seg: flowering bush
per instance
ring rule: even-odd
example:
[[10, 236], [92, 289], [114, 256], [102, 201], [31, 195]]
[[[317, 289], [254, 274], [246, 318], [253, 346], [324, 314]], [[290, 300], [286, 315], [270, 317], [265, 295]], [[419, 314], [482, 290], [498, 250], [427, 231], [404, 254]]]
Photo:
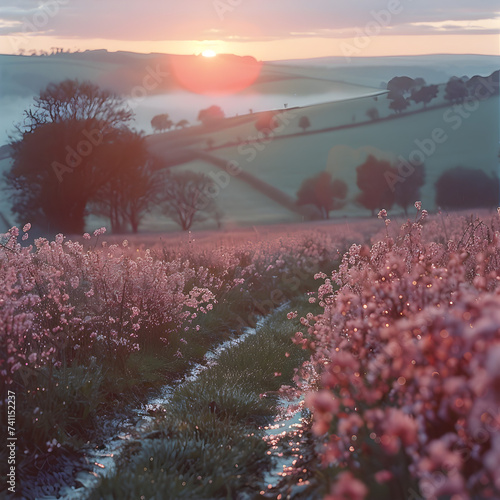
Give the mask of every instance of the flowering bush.
[[[382, 491], [380, 498], [498, 498], [500, 494], [500, 394], [498, 390], [500, 378], [500, 237], [498, 220], [493, 219], [490, 225], [480, 220], [470, 221], [464, 226], [458, 216], [452, 221], [455, 228], [451, 240], [439, 243], [426, 238], [421, 207], [417, 206], [417, 220], [405, 223], [396, 239], [386, 235], [371, 245], [352, 245], [344, 255], [339, 269], [329, 277], [318, 275], [323, 281], [316, 294], [323, 313], [302, 318], [307, 331], [297, 333], [294, 341], [313, 351], [310, 360], [303, 365], [297, 383], [314, 415], [313, 432], [322, 438], [318, 451], [324, 465], [347, 471], [334, 482], [329, 499], [351, 498], [366, 499], [369, 491]], [[348, 474], [356, 475], [355, 483], [346, 486]], [[431, 226], [434, 235], [441, 234]]]
[[[81, 243], [65, 241], [63, 235], [58, 235], [52, 243], [42, 238], [35, 241], [35, 246], [22, 247], [17, 240], [20, 232], [13, 227], [7, 234], [0, 253], [0, 329], [2, 333], [0, 369], [3, 377], [12, 383], [12, 375], [23, 366], [39, 367], [49, 364], [58, 366], [71, 364], [76, 358], [80, 363], [94, 356], [103, 359], [120, 359], [146, 343], [149, 335], [155, 327], [161, 329], [161, 338], [168, 340], [168, 334], [193, 320], [198, 309], [214, 303], [214, 296], [210, 289], [216, 280], [203, 269], [196, 271], [179, 260], [168, 263], [153, 259], [149, 251], [133, 258], [129, 249], [118, 245], [104, 246], [98, 251], [85, 249]], [[103, 230], [97, 230], [95, 236], [102, 234]]]

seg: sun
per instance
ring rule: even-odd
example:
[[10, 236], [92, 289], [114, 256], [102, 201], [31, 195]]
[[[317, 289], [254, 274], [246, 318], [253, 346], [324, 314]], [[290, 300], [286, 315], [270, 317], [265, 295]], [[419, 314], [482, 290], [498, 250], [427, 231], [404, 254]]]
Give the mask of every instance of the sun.
[[210, 49], [207, 49], [202, 52], [202, 56], [208, 58], [212, 58], [216, 56], [217, 55], [216, 52]]

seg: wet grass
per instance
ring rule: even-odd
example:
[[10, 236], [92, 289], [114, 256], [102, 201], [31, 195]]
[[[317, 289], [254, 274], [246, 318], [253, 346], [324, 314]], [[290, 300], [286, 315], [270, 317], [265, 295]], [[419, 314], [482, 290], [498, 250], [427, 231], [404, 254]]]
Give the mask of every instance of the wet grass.
[[272, 465], [259, 426], [271, 420], [276, 410], [277, 396], [272, 394], [265, 398], [264, 393], [277, 391], [281, 385], [291, 383], [294, 371], [307, 358], [307, 352], [290, 341], [300, 324], [297, 319], [287, 320], [286, 313], [292, 309], [304, 312], [311, 310], [311, 305], [306, 300], [296, 300], [285, 310], [277, 311], [268, 317], [256, 333], [220, 355], [217, 364], [203, 371], [196, 380], [182, 384], [175, 391], [172, 397], [143, 439], [135, 441], [128, 447], [130, 452], [122, 458], [116, 473], [103, 479], [91, 495], [91, 499], [121, 498], [126, 499], [144, 498], [164, 499], [252, 498], [259, 496], [264, 472]]

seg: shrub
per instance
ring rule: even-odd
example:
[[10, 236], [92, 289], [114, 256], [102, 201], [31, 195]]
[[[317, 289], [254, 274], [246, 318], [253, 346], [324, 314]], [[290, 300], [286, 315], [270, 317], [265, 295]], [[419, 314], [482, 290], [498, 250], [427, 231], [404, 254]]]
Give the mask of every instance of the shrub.
[[458, 167], [445, 171], [436, 182], [436, 205], [446, 209], [460, 209], [484, 207], [490, 208], [498, 206], [500, 194], [498, 177], [494, 175], [489, 176], [483, 171], [478, 169]]

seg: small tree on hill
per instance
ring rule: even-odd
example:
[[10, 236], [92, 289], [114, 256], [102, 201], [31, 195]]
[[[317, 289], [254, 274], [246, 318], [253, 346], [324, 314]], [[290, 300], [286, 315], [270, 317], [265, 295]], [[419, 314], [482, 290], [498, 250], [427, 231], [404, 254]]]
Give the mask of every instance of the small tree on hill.
[[375, 210], [384, 208], [388, 209], [393, 206], [395, 199], [395, 195], [390, 186], [388, 179], [397, 176], [397, 171], [389, 162], [376, 159], [373, 155], [369, 155], [366, 161], [356, 169], [357, 173], [357, 185], [361, 191], [357, 198], [358, 203], [371, 211], [373, 217], [375, 214]]
[[219, 106], [213, 105], [208, 108], [201, 110], [198, 115], [198, 121], [201, 121], [203, 125], [209, 125], [225, 118], [225, 114]]
[[305, 132], [307, 128], [311, 127], [311, 123], [308, 117], [306, 116], [301, 116], [301, 117], [299, 120], [298, 126], [303, 129], [303, 132]]
[[272, 111], [267, 111], [260, 114], [255, 124], [255, 128], [260, 132], [267, 138], [272, 132], [279, 125], [276, 117], [276, 113]]
[[499, 203], [499, 184], [497, 175], [488, 176], [484, 171], [478, 169], [459, 167], [455, 167], [444, 172], [436, 182], [436, 205], [448, 209], [458, 209], [488, 207], [497, 207]]
[[406, 76], [395, 77], [388, 82], [387, 87], [388, 91], [387, 98], [392, 101], [389, 106], [391, 110], [392, 108], [396, 113], [400, 113], [408, 107], [410, 103], [408, 99], [411, 92], [417, 87], [422, 85], [423, 79], [415, 80]]
[[366, 111], [366, 115], [373, 121], [375, 121], [379, 119], [379, 112], [377, 108], [373, 107], [371, 108], [370, 108]]
[[167, 114], [160, 114], [155, 116], [154, 116], [151, 121], [151, 125], [155, 133], [158, 132], [162, 132], [171, 128], [173, 124], [171, 120], [169, 119], [169, 115]]
[[183, 129], [189, 125], [189, 124], [188, 120], [185, 119], [181, 119], [176, 125], [177, 128], [181, 128]]
[[330, 211], [341, 209], [344, 205], [344, 201], [346, 197], [348, 189], [347, 185], [344, 181], [337, 179], [332, 179], [331, 173], [323, 172], [314, 177], [304, 180], [297, 194], [297, 205], [306, 205], [310, 204], [316, 206], [319, 210], [323, 219], [328, 219]]
[[452, 77], [448, 82], [445, 88], [445, 99], [449, 100], [452, 103], [462, 103], [469, 94], [468, 88], [464, 82], [460, 79], [456, 77]]
[[409, 105], [410, 104], [408, 100], [409, 99], [407, 99], [401, 95], [398, 95], [393, 98], [391, 104], [390, 102], [389, 108], [394, 110], [396, 113], [400, 113], [406, 109]]
[[397, 95], [408, 96], [412, 88], [416, 86], [415, 80], [409, 77], [405, 76], [395, 77], [390, 80], [387, 85], [387, 90], [388, 88], [390, 94]]
[[213, 198], [210, 194], [215, 188], [213, 180], [205, 174], [191, 171], [184, 171], [176, 173], [169, 173], [166, 177], [162, 194], [160, 196], [162, 209], [165, 214], [171, 218], [185, 231], [189, 230], [194, 222], [203, 222], [211, 218], [216, 218], [220, 216]]
[[424, 109], [427, 104], [437, 97], [439, 87], [436, 85], [430, 85], [428, 86], [422, 86], [421, 88], [412, 90], [410, 99], [414, 101], [416, 104], [423, 103]]

